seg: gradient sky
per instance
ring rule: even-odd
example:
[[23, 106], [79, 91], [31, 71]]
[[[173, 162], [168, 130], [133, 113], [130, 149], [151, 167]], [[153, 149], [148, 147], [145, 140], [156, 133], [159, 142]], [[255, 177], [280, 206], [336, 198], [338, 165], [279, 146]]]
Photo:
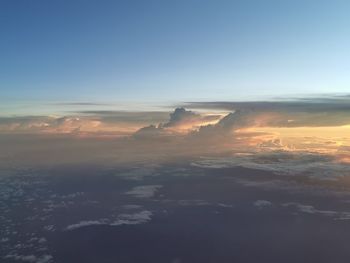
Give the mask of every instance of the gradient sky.
[[228, 100], [240, 100], [299, 94], [350, 92], [350, 1], [313, 0], [273, 1], [250, 0], [238, 1], [206, 1], [202, 0], [170, 1], [113, 1], [89, 0], [79, 1], [1, 0], [0, 5], [0, 96], [3, 102], [24, 100], [67, 101], [145, 101]]

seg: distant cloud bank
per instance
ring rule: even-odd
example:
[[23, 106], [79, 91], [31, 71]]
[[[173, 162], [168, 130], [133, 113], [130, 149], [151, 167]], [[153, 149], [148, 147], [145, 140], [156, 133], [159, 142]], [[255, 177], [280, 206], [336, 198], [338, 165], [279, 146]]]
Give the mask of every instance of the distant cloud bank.
[[[350, 163], [350, 96], [339, 96], [312, 98], [304, 98], [275, 101], [229, 102], [190, 102], [176, 108], [173, 112], [161, 111], [142, 111], [90, 110], [86, 109], [93, 103], [78, 104], [79, 110], [66, 116], [20, 116], [0, 118], [0, 140], [4, 141], [0, 154], [4, 162], [11, 163], [15, 155], [18, 160], [49, 162], [70, 162], [87, 160], [112, 160], [116, 162], [143, 161], [147, 159], [162, 160], [176, 158], [223, 154], [284, 152], [293, 153], [309, 153], [326, 156], [332, 160], [330, 164]], [[55, 147], [55, 153], [43, 154]], [[24, 155], [28, 149], [32, 153], [30, 157]]]

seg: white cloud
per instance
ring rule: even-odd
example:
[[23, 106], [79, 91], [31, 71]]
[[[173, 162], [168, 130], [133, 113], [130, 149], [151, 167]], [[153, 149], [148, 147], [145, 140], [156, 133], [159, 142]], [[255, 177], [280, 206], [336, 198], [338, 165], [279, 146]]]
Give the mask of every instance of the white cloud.
[[123, 214], [119, 215], [117, 220], [110, 224], [110, 225], [114, 226], [127, 224], [126, 225], [140, 224], [145, 223], [151, 220], [152, 212], [150, 211], [145, 210], [137, 213], [131, 214]]
[[336, 163], [331, 157], [317, 154], [298, 152], [292, 153], [279, 151], [277, 152], [269, 152], [250, 154], [236, 154], [230, 157], [204, 158], [203, 159], [192, 163], [191, 165], [196, 167], [218, 169], [222, 168], [239, 167], [268, 171], [281, 175], [306, 175], [313, 178], [325, 180], [335, 180], [339, 177], [348, 175], [350, 171], [350, 166], [347, 164]]
[[146, 223], [151, 220], [151, 218], [153, 214], [151, 211], [144, 210], [136, 213], [128, 214], [119, 214], [115, 220], [102, 219], [96, 220], [90, 220], [82, 221], [78, 223], [70, 225], [64, 229], [68, 231], [73, 230], [80, 228], [89, 226], [104, 225], [114, 226], [127, 225], [132, 225]]
[[265, 200], [258, 200], [254, 202], [254, 206], [255, 206], [261, 209], [262, 208], [268, 207], [272, 205], [272, 202]]
[[54, 231], [55, 229], [54, 225], [49, 225], [42, 227], [45, 229], [43, 230], [50, 231]]
[[212, 205], [212, 204], [204, 200], [179, 200], [178, 203], [179, 205], [186, 206], [203, 206]]
[[162, 185], [146, 185], [144, 186], [139, 186], [135, 187], [131, 190], [127, 192], [126, 193], [126, 194], [136, 196], [134, 197], [143, 198], [148, 198], [153, 197], [158, 189], [162, 188]]
[[53, 257], [50, 255], [44, 255], [38, 259], [37, 263], [47, 263], [52, 262]]
[[25, 262], [34, 263], [49, 263], [53, 261], [53, 257], [50, 255], [48, 255], [46, 254], [39, 257], [38, 257], [34, 255], [25, 255], [13, 254], [9, 254], [4, 257], [6, 259], [12, 259]]
[[139, 209], [143, 206], [130, 204], [128, 205], [123, 205], [122, 207], [125, 209]]
[[350, 220], [350, 212], [340, 211], [324, 210], [316, 209], [314, 206], [310, 205], [301, 204], [293, 202], [288, 202], [290, 203], [286, 203], [282, 204], [282, 206], [287, 207], [293, 207], [297, 209], [300, 212], [308, 214], [317, 214], [335, 218], [335, 219], [342, 220]]
[[106, 219], [99, 219], [101, 220], [96, 220], [82, 221], [78, 223], [70, 225], [66, 227], [66, 230], [72, 230], [77, 229], [83, 227], [95, 225], [101, 225], [106, 224]]

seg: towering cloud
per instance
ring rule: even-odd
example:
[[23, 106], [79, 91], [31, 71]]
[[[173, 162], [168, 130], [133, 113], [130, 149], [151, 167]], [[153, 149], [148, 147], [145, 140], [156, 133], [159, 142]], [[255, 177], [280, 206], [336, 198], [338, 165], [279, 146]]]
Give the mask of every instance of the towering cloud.
[[[208, 154], [218, 154], [230, 152], [257, 152], [290, 151], [309, 152], [336, 156], [335, 160], [342, 162], [349, 162], [350, 136], [350, 97], [341, 98], [337, 97], [333, 99], [323, 99], [270, 102], [222, 102], [188, 103], [189, 108], [198, 110], [188, 110], [183, 107], [176, 108], [172, 113], [166, 112], [160, 112], [84, 111], [66, 117], [44, 116], [0, 117], [1, 161], [10, 164], [14, 155], [18, 161], [30, 159], [44, 160], [48, 163], [47, 153], [55, 146], [57, 155], [50, 153], [53, 162], [60, 161], [69, 162], [85, 160], [90, 158], [108, 160], [115, 162], [163, 158], [168, 158], [176, 156], [196, 156]], [[226, 110], [226, 115], [217, 113]], [[28, 150], [32, 151], [29, 157]]]
[[221, 115], [202, 115], [186, 109], [182, 107], [180, 108], [176, 108], [170, 115], [169, 121], [164, 123], [160, 123], [156, 126], [157, 125], [152, 125], [144, 127], [140, 129], [134, 133], [133, 137], [138, 138], [160, 138], [166, 136], [176, 135], [179, 136], [183, 133], [188, 133], [189, 131], [196, 130], [211, 123], [216, 122], [221, 118]]
[[192, 128], [199, 125], [205, 125], [209, 123], [216, 122], [221, 118], [221, 115], [202, 115], [186, 109], [182, 107], [180, 108], [176, 108], [173, 113], [170, 114], [170, 120], [163, 125], [163, 127], [169, 128], [170, 127], [177, 127]]

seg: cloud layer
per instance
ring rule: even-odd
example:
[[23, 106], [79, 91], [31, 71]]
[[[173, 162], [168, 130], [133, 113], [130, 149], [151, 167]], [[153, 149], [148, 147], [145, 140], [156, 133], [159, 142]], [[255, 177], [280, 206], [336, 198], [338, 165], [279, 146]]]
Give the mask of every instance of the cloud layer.
[[17, 161], [52, 163], [59, 162], [109, 162], [120, 163], [153, 160], [166, 160], [179, 158], [198, 157], [204, 155], [233, 155], [239, 153], [248, 153], [252, 154], [281, 152], [296, 153], [310, 153], [322, 156], [330, 156], [332, 165], [350, 162], [350, 96], [334, 96], [327, 98], [309, 98], [289, 100], [258, 102], [195, 102], [186, 104], [191, 110], [180, 107], [171, 112], [161, 111], [146, 111], [142, 112], [105, 110], [79, 110], [72, 115], [66, 116], [38, 116], [0, 117], [0, 140], [2, 144], [0, 155], [2, 162], [7, 165], [13, 165]]

